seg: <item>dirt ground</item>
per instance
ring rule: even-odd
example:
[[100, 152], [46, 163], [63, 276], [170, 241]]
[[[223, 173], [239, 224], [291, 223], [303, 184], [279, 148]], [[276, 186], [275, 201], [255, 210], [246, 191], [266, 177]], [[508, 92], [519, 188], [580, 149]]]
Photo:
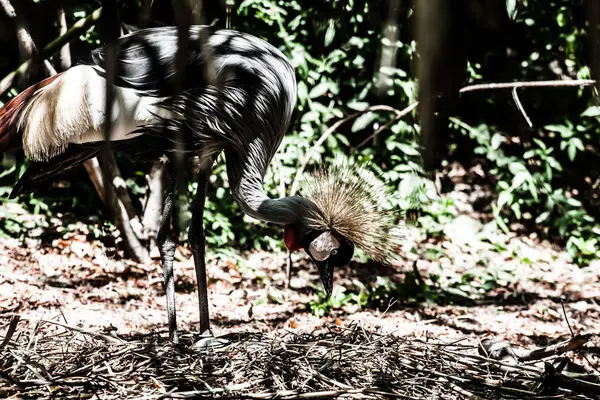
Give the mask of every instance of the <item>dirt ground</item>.
[[[433, 273], [448, 277], [464, 276], [465, 272], [481, 270], [481, 259], [488, 259], [488, 269], [510, 271], [509, 278], [497, 277], [497, 286], [473, 300], [465, 298], [443, 304], [390, 301], [380, 309], [363, 309], [356, 304], [343, 305], [320, 319], [309, 312], [308, 305], [321, 287], [316, 268], [302, 255], [295, 256], [291, 289], [284, 287], [286, 256], [259, 252], [241, 255], [247, 260], [242, 268], [233, 260], [216, 259], [208, 265], [211, 320], [216, 334], [244, 331], [276, 333], [281, 330], [311, 331], [329, 324], [345, 325], [357, 320], [365, 327], [399, 335], [448, 341], [460, 338], [475, 342], [491, 338], [530, 348], [555, 343], [570, 336], [569, 324], [574, 333], [600, 334], [600, 263], [583, 268], [568, 263], [566, 254], [554, 250], [549, 244], [527, 238], [505, 237], [507, 249], [501, 253], [474, 244], [468, 249], [450, 241], [441, 244], [417, 238], [412, 246], [448, 249], [446, 255], [434, 260], [425, 260], [409, 248], [399, 263], [380, 272], [374, 264], [354, 263], [336, 272], [335, 292], [354, 285], [358, 282], [375, 284], [377, 274], [387, 276], [391, 281], [402, 282], [414, 266], [426, 282]], [[140, 265], [126, 261], [108, 258], [101, 242], [88, 242], [84, 235], [75, 231], [40, 248], [40, 241], [32, 240], [23, 243], [15, 239], [5, 239], [0, 242], [0, 322], [4, 325], [12, 314], [19, 314], [24, 318], [54, 320], [91, 330], [118, 334], [160, 332], [166, 335], [166, 312], [161, 268], [158, 258], [150, 265]], [[178, 325], [181, 330], [195, 332], [198, 325], [198, 304], [193, 263], [186, 248], [180, 247], [177, 254], [176, 275]], [[600, 364], [599, 353], [587, 360], [597, 369]], [[590, 345], [598, 348], [599, 342], [595, 338]]]

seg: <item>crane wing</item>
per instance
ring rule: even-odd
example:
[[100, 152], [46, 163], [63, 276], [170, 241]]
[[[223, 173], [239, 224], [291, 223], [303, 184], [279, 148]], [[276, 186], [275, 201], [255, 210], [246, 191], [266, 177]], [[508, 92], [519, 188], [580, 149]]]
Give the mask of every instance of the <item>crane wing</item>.
[[[118, 39], [118, 57], [115, 85], [136, 90], [140, 96], [167, 97], [175, 94], [175, 86], [176, 58], [178, 46], [178, 35], [177, 28], [171, 26], [133, 32]], [[186, 63], [183, 73], [183, 89], [204, 87], [209, 84], [204, 71], [207, 66], [207, 51], [203, 47], [216, 28], [205, 26], [194, 26], [189, 29]], [[100, 47], [91, 52], [89, 64], [93, 66], [97, 73], [104, 77], [106, 73], [106, 47]]]

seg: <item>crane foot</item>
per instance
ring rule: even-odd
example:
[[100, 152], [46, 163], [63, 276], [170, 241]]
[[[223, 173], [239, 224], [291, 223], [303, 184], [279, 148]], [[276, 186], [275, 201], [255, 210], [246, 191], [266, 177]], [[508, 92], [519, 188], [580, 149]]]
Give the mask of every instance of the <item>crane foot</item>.
[[231, 341], [222, 337], [215, 337], [212, 331], [207, 331], [200, 335], [200, 339], [193, 344], [192, 347], [194, 350], [201, 351], [217, 348], [223, 347], [231, 343]]

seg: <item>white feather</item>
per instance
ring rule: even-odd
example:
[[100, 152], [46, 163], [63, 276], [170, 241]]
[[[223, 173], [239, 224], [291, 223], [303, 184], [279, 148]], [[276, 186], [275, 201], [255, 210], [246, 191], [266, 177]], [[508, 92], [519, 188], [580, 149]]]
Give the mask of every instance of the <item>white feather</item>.
[[[25, 108], [19, 119], [19, 128], [24, 130], [23, 147], [28, 158], [34, 161], [45, 161], [63, 152], [70, 143], [77, 144], [104, 140], [106, 80], [95, 72], [92, 67], [83, 65], [71, 68], [49, 85], [39, 90]], [[140, 135], [139, 133], [131, 134], [137, 127], [158, 121], [157, 115], [169, 118], [176, 118], [170, 112], [153, 105], [164, 99], [139, 96], [134, 90], [115, 86], [113, 107], [111, 141], [126, 140]]]

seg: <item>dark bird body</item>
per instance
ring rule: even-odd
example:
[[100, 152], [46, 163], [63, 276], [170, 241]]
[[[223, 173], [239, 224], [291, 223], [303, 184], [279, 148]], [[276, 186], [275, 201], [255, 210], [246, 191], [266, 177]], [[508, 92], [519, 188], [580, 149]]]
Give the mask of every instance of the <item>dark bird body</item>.
[[[193, 217], [188, 236], [195, 261], [199, 291], [201, 333], [209, 332], [205, 263], [205, 244], [202, 220], [207, 182], [215, 156], [221, 152], [225, 153], [229, 183], [236, 202], [244, 213], [259, 220], [285, 226], [285, 244], [292, 250], [304, 248], [317, 264], [327, 292], [331, 292], [333, 267], [346, 265], [351, 259], [355, 245], [381, 249], [396, 243], [390, 220], [384, 214], [374, 226], [362, 227], [352, 217], [356, 213], [377, 218], [380, 207], [378, 192], [366, 176], [359, 177], [358, 168], [347, 168], [328, 175], [325, 170], [319, 181], [329, 183], [308, 195], [270, 199], [262, 187], [266, 171], [289, 126], [296, 103], [296, 81], [293, 67], [280, 51], [261, 39], [245, 33], [194, 25], [190, 30], [185, 69], [182, 74], [182, 91], [175, 91], [175, 62], [178, 40], [176, 27], [155, 28], [138, 31], [120, 38], [114, 93], [111, 140], [113, 147], [152, 160], [178, 151], [201, 157], [197, 192], [192, 211]], [[32, 162], [11, 193], [11, 197], [30, 191], [100, 153], [104, 149], [105, 53], [100, 47], [92, 52], [88, 60], [25, 90], [0, 109], [0, 152], [19, 147]], [[175, 251], [175, 242], [170, 230], [174, 186], [169, 184], [158, 240], [165, 273], [170, 339], [177, 341], [172, 263]], [[329, 207], [324, 195], [330, 188], [337, 203], [354, 198], [352, 207]], [[339, 192], [353, 182], [346, 200], [335, 197]], [[370, 254], [382, 260], [390, 255], [386, 254]], [[343, 174], [351, 170], [350, 178]]]

